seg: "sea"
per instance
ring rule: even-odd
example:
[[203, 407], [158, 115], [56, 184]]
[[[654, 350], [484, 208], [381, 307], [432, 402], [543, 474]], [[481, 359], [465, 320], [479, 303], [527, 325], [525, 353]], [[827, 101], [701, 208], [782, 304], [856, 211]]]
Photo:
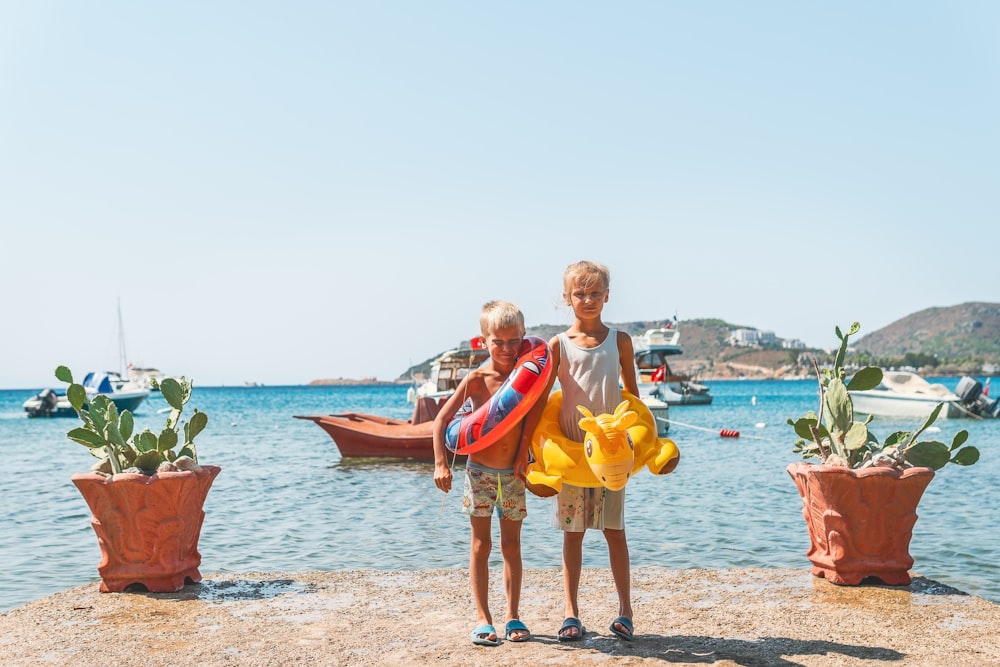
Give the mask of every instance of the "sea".
[[[210, 415], [208, 427], [197, 439], [200, 460], [223, 468], [207, 498], [200, 544], [202, 574], [348, 569], [413, 570], [428, 568], [468, 568], [469, 522], [461, 513], [461, 487], [446, 495], [434, 487], [432, 464], [399, 461], [342, 459], [330, 437], [315, 424], [292, 416], [358, 411], [408, 419], [413, 407], [406, 402], [407, 385], [381, 386], [305, 386], [195, 387], [191, 404]], [[639, 472], [627, 486], [626, 528], [633, 567], [698, 568], [810, 568], [806, 553], [809, 544], [799, 496], [785, 466], [800, 459], [791, 451], [795, 436], [786, 421], [816, 407], [815, 380], [729, 380], [709, 382], [715, 402], [707, 406], [671, 406], [669, 434], [682, 452], [679, 467], [667, 476]], [[97, 581], [100, 554], [86, 505], [69, 477], [94, 463], [87, 449], [65, 438], [75, 418], [27, 419], [21, 404], [40, 389], [0, 390], [0, 513], [4, 533], [0, 545], [0, 612], [59, 591]], [[914, 573], [1000, 604], [1000, 420], [939, 420], [939, 439], [949, 441], [956, 430], [966, 428], [982, 459], [972, 467], [949, 465], [937, 472], [920, 503], [911, 546]], [[550, 526], [551, 500], [530, 495], [521, 541], [525, 568], [561, 568], [561, 534]], [[159, 430], [165, 420], [163, 398], [155, 393], [135, 411], [137, 427]], [[607, 548], [600, 533], [589, 530], [584, 543], [584, 567], [608, 568]], [[913, 422], [879, 419], [871, 426], [878, 436], [916, 427]], [[490, 566], [501, 566], [497, 537]], [[953, 389], [959, 378], [931, 378]], [[738, 431], [738, 437], [721, 437], [721, 431]]]

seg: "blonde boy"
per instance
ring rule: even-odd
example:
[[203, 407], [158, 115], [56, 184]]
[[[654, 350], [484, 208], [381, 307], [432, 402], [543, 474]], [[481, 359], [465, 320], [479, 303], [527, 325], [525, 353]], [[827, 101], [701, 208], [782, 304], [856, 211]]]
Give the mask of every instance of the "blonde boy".
[[[507, 606], [505, 639], [515, 642], [526, 641], [530, 636], [529, 630], [519, 618], [519, 602], [522, 579], [522, 564], [520, 540], [522, 521], [526, 515], [525, 476], [531, 435], [545, 401], [539, 399], [521, 423], [495, 443], [468, 456], [464, 478], [463, 513], [469, 516], [471, 528], [470, 564], [470, 581], [477, 614], [477, 624], [471, 635], [472, 643], [493, 647], [500, 643], [488, 604], [488, 562], [491, 550], [492, 513], [498, 514]], [[482, 340], [491, 355], [489, 361], [466, 376], [442, 407], [434, 422], [433, 442], [435, 457], [434, 481], [436, 486], [447, 494], [451, 490], [452, 478], [445, 441], [445, 429], [462, 406], [468, 402], [473, 410], [486, 403], [512, 373], [519, 357], [525, 330], [523, 314], [513, 303], [492, 300], [483, 306], [480, 317]]]

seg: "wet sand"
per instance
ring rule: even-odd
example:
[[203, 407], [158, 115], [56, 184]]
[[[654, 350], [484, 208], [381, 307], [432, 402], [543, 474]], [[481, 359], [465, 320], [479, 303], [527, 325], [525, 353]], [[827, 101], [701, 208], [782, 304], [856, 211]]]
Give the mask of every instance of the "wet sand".
[[[764, 665], [1000, 665], [1000, 606], [916, 575], [910, 587], [861, 586], [839, 587], [812, 576], [807, 569], [682, 570], [640, 568], [632, 571], [636, 637], [631, 643], [616, 639], [607, 629], [618, 608], [608, 570], [586, 569], [581, 584], [581, 617], [588, 631], [580, 642], [559, 642], [555, 636], [562, 619], [561, 573], [557, 570], [532, 570], [525, 572], [521, 618], [534, 633], [530, 641], [483, 648], [470, 643], [474, 614], [465, 570], [310, 572], [206, 575], [204, 580], [175, 593], [99, 593], [97, 583], [81, 586], [32, 602], [0, 615], [0, 665], [7, 667], [37, 665], [177, 667], [325, 665], [539, 665], [648, 664], [749, 666]], [[502, 633], [503, 607], [501, 572], [491, 570], [491, 603], [497, 628]]]

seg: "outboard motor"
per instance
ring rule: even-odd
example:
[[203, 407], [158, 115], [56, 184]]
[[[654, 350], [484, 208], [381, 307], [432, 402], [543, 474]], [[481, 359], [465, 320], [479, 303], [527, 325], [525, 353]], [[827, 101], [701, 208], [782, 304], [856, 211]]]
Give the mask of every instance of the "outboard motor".
[[967, 376], [963, 376], [957, 385], [955, 393], [968, 411], [978, 416], [995, 418], [1000, 417], [1000, 397], [992, 400], [987, 396], [983, 396], [983, 384]]
[[43, 389], [38, 396], [45, 412], [49, 413], [56, 408], [58, 401], [58, 397], [55, 391], [51, 388]]
[[51, 417], [56, 409], [58, 401], [58, 396], [56, 392], [49, 388], [45, 388], [34, 397], [34, 402], [30, 401], [25, 403], [25, 409], [30, 417]]
[[958, 383], [955, 392], [962, 404], [968, 406], [972, 404], [981, 396], [983, 387], [980, 382], [968, 376], [963, 376]]

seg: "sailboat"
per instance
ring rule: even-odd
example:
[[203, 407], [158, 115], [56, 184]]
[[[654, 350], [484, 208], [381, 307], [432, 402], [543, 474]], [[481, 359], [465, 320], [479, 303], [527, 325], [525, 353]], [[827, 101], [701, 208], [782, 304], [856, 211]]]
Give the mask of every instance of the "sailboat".
[[[118, 304], [118, 323], [120, 371], [92, 371], [86, 374], [81, 384], [87, 392], [88, 400], [97, 395], [105, 395], [115, 404], [119, 411], [128, 410], [132, 412], [148, 398], [150, 389], [127, 377], [124, 372], [128, 367], [124, 339], [124, 331], [121, 314], [120, 298]], [[76, 416], [76, 412], [63, 392], [48, 388], [23, 402], [23, 407], [29, 417], [41, 417]]]

